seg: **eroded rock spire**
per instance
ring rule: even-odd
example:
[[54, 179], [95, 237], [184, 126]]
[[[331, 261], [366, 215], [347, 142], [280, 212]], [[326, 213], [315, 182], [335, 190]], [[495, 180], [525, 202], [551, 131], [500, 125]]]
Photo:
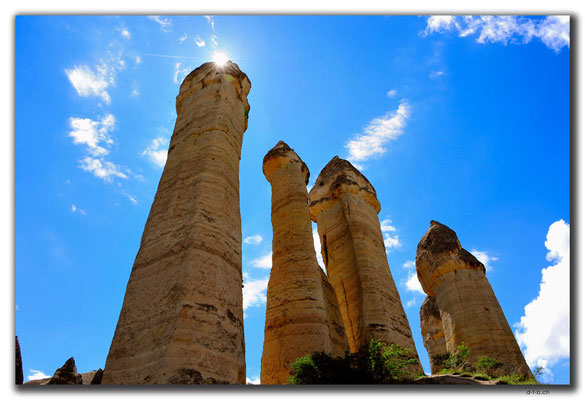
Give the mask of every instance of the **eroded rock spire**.
[[263, 171], [272, 188], [272, 211], [273, 241], [272, 267], [268, 286], [264, 344], [261, 368], [261, 384], [287, 384], [293, 362], [300, 357], [315, 352], [323, 352], [342, 357], [349, 348], [335, 294], [326, 276], [318, 264], [314, 248], [306, 188], [309, 176], [308, 168], [295, 152], [285, 143], [281, 141], [265, 155], [263, 162]]
[[[323, 169], [309, 195], [311, 217], [318, 225], [322, 254], [330, 281], [335, 290], [346, 330], [351, 352], [355, 352], [367, 345], [371, 339], [378, 339], [390, 344], [395, 344], [412, 349], [411, 356], [419, 361], [408, 321], [404, 312], [401, 301], [389, 268], [383, 237], [378, 216], [380, 205], [373, 187], [363, 174], [345, 160], [335, 157]], [[422, 372], [420, 362], [415, 369]]]
[[[425, 292], [435, 299], [444, 331], [446, 351], [454, 354], [462, 341], [469, 347], [470, 353], [468, 362], [472, 364], [481, 356], [487, 356], [504, 363], [499, 374], [519, 374], [531, 377], [532, 375], [499, 304], [491, 286], [486, 278], [484, 265], [462, 247], [455, 232], [446, 226], [436, 221], [431, 221], [431, 226], [422, 238], [417, 247], [416, 263], [417, 275]], [[421, 320], [421, 326], [426, 325]], [[435, 312], [432, 318], [436, 318]]]
[[177, 118], [164, 169], [144, 231], [137, 256], [131, 273], [119, 319], [104, 370], [103, 384], [153, 384], [246, 383], [242, 297], [241, 230], [239, 191], [239, 164], [243, 134], [247, 127], [249, 80], [236, 64], [228, 62], [223, 68], [213, 63], [205, 63], [190, 73], [183, 82], [176, 100]]

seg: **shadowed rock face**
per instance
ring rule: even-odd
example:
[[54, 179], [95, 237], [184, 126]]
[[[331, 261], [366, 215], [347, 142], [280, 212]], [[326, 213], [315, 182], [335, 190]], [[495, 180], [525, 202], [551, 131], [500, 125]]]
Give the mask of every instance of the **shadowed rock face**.
[[[425, 292], [435, 298], [442, 322], [447, 352], [454, 353], [463, 341], [470, 349], [469, 363], [475, 363], [478, 357], [483, 355], [499, 360], [505, 364], [500, 373], [517, 373], [527, 376], [532, 376], [490, 284], [485, 275], [485, 267], [473, 255], [463, 249], [454, 231], [446, 226], [435, 221], [431, 221], [431, 226], [418, 244], [416, 260], [417, 275]], [[421, 329], [423, 325], [431, 326], [436, 318], [436, 313], [429, 313], [427, 322], [423, 322], [423, 312], [421, 308]]]
[[168, 153], [168, 157], [143, 234], [139, 251], [132, 269], [119, 319], [104, 370], [103, 384], [138, 384], [245, 383], [245, 368], [242, 293], [241, 250], [241, 224], [239, 204], [239, 164], [243, 134], [247, 127], [249, 80], [236, 64], [229, 62], [225, 67], [218, 67], [213, 63], [206, 63], [190, 73], [183, 82], [176, 102], [177, 118]]
[[78, 374], [75, 362], [73, 357], [72, 357], [66, 361], [66, 362], [61, 368], [57, 369], [55, 373], [52, 378], [48, 381], [47, 385], [60, 384], [58, 385], [68, 384], [66, 385], [75, 384], [82, 384], [82, 378], [81, 374]]
[[423, 340], [424, 345], [428, 352], [431, 368], [431, 373], [434, 374], [441, 370], [441, 366], [436, 366], [433, 362], [432, 356], [437, 355], [443, 355], [447, 353], [444, 330], [440, 314], [435, 298], [430, 296], [427, 296], [420, 309], [420, 321]]
[[[335, 157], [323, 169], [309, 195], [311, 217], [318, 225], [322, 254], [330, 281], [335, 290], [346, 331], [351, 352], [356, 352], [373, 338], [413, 349], [412, 356], [418, 360], [409, 324], [389, 268], [382, 234], [378, 217], [380, 206], [374, 189], [368, 180], [347, 161]], [[419, 364], [416, 368], [422, 372]]]
[[285, 143], [281, 141], [264, 156], [263, 171], [272, 188], [272, 210], [273, 246], [272, 267], [268, 286], [264, 344], [261, 368], [261, 384], [287, 384], [293, 362], [300, 357], [317, 352], [324, 352], [340, 357], [349, 349], [336, 297], [327, 277], [318, 265], [314, 248], [306, 188], [309, 176], [309, 172], [305, 164], [293, 150]]
[[15, 344], [15, 368], [15, 383], [18, 384], [23, 384], [23, 378], [22, 359], [18, 338], [16, 335]]

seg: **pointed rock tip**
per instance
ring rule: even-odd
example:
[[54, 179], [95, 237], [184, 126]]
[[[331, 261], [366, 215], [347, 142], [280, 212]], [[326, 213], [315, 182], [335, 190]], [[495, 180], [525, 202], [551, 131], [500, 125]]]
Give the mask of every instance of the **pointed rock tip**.
[[418, 249], [427, 250], [436, 253], [461, 249], [461, 245], [455, 232], [445, 225], [435, 220], [431, 220], [430, 227], [419, 243]]

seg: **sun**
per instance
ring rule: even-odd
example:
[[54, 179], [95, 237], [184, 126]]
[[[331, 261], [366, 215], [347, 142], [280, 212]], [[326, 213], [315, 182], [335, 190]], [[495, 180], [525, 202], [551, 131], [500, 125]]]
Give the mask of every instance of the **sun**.
[[229, 59], [228, 60], [228, 56], [225, 53], [221, 52], [215, 52], [212, 57], [213, 62], [218, 66], [221, 67], [225, 65]]

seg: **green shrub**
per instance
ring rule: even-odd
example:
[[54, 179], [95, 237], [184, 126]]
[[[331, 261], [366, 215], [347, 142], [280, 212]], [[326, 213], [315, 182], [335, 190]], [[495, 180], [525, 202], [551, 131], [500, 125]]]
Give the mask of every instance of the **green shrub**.
[[470, 353], [469, 347], [463, 342], [457, 347], [457, 351], [453, 354], [449, 354], [449, 357], [445, 361], [444, 366], [448, 369], [457, 369], [462, 367], [466, 361]]
[[319, 352], [301, 357], [293, 363], [289, 383], [294, 384], [373, 384], [401, 382], [415, 377], [414, 369], [408, 367], [418, 362], [409, 356], [412, 351], [393, 344], [389, 346], [378, 340], [371, 340], [368, 346], [353, 354], [346, 353], [345, 357], [333, 357], [325, 353]]
[[496, 373], [496, 370], [504, 365], [503, 363], [495, 359], [491, 358], [487, 356], [480, 356], [477, 360], [475, 365], [477, 370], [485, 373], [492, 376]]
[[444, 353], [446, 354], [435, 354], [431, 356], [431, 360], [432, 364], [438, 368], [439, 368], [443, 369], [445, 366], [445, 362], [449, 359], [450, 355], [449, 353]]

